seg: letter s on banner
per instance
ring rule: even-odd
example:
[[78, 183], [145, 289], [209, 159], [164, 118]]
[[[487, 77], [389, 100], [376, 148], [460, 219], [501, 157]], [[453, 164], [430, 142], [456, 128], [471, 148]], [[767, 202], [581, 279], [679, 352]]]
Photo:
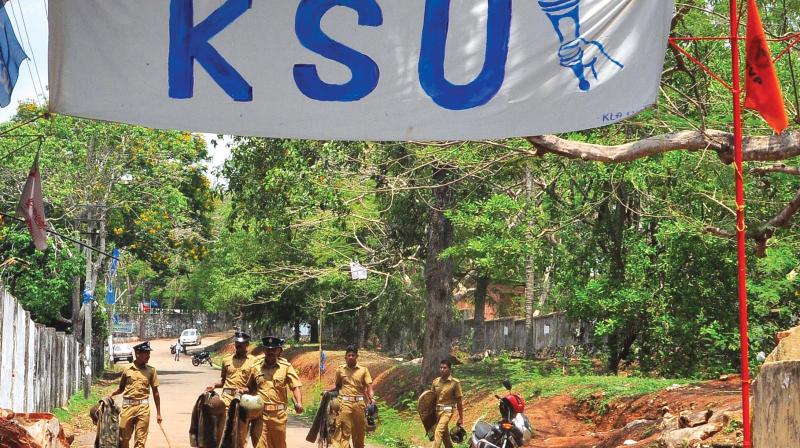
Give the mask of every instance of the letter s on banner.
[[242, 76], [223, 58], [209, 42], [211, 38], [220, 32], [250, 8], [252, 0], [228, 0], [198, 25], [194, 27], [194, 0], [170, 0], [170, 35], [168, 64], [169, 84], [169, 97], [177, 99], [184, 99], [193, 97], [194, 76], [193, 71], [195, 59], [203, 66], [214, 81], [235, 101], [252, 101], [252, 88]]
[[308, 49], [324, 57], [341, 63], [349, 68], [352, 73], [351, 80], [343, 84], [329, 84], [320, 79], [316, 66], [312, 64], [298, 64], [294, 66], [293, 75], [298, 89], [309, 98], [320, 101], [332, 101], [349, 102], [356, 101], [366, 96], [376, 88], [379, 78], [379, 67], [371, 58], [331, 39], [321, 30], [321, 21], [324, 15], [335, 6], [346, 6], [358, 12], [358, 24], [362, 26], [380, 26], [383, 22], [382, 11], [375, 0], [301, 0], [296, 13], [295, 32], [301, 44]]
[[481, 71], [473, 81], [465, 85], [454, 85], [445, 78], [445, 51], [449, 25], [450, 0], [426, 0], [421, 48], [418, 69], [421, 86], [435, 103], [446, 109], [457, 110], [470, 109], [485, 104], [495, 96], [502, 86], [505, 75], [505, 68], [508, 52], [512, 9], [510, 0], [489, 0], [486, 44], [484, 64]]

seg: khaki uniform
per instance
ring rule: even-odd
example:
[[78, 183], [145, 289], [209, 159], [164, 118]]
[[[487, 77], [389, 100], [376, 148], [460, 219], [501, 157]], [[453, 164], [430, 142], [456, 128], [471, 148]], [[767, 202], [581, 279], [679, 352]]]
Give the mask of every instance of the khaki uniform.
[[367, 401], [364, 393], [368, 385], [372, 384], [372, 378], [367, 368], [363, 367], [358, 364], [352, 369], [345, 364], [339, 367], [336, 372], [336, 384], [340, 385], [339, 396], [341, 407], [339, 419], [334, 438], [334, 446], [338, 448], [349, 448], [351, 437], [353, 448], [364, 448], [364, 442], [366, 434], [366, 418], [365, 413]]
[[442, 380], [440, 376], [432, 381], [432, 390], [436, 398], [437, 423], [434, 432], [434, 440], [431, 448], [438, 448], [443, 445], [446, 448], [452, 448], [453, 446], [449, 433], [449, 424], [454, 414], [457, 410], [457, 405], [459, 401], [463, 396], [460, 381], [451, 376], [446, 380]]
[[[225, 376], [221, 398], [226, 407], [226, 415], [229, 407], [238, 390], [243, 388], [247, 388], [253, 368], [256, 364], [258, 360], [255, 356], [248, 354], [243, 358], [239, 358], [232, 354], [224, 356], [222, 363], [222, 371]], [[254, 448], [261, 432], [261, 420], [254, 420], [250, 428], [251, 438]], [[239, 431], [239, 438], [240, 448], [245, 447], [248, 429], [247, 422], [240, 420]], [[224, 430], [226, 421], [223, 417], [218, 420], [217, 433], [217, 440], [221, 440]]]
[[[132, 435], [134, 438], [134, 448], [144, 448], [148, 435], [150, 416], [149, 397], [151, 388], [160, 386], [155, 367], [147, 365], [140, 368], [133, 364], [123, 371], [121, 381], [125, 381], [125, 387], [123, 393], [123, 406], [120, 417], [119, 430], [121, 448], [128, 448]], [[139, 404], [124, 404], [129, 400], [142, 400]]]
[[257, 393], [265, 404], [261, 421], [262, 429], [258, 439], [253, 439], [253, 443], [257, 443], [256, 448], [286, 448], [286, 425], [288, 418], [288, 391], [302, 386], [298, 373], [285, 358], [278, 358], [276, 365], [267, 367], [263, 361], [253, 367], [250, 382], [255, 385]]

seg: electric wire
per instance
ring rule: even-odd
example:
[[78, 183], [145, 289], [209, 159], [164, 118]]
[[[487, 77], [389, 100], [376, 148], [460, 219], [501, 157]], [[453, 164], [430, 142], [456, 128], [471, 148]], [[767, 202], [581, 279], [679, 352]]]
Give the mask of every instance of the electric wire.
[[40, 73], [38, 66], [37, 58], [35, 56], [35, 52], [30, 40], [30, 33], [28, 32], [27, 25], [24, 15], [23, 9], [20, 3], [19, 7], [20, 11], [20, 15], [29, 49], [31, 50], [31, 57], [42, 94], [42, 98], [46, 103], [46, 93], [45, 86], [43, 85]]
[[43, 137], [40, 137], [33, 139], [16, 148], [12, 149], [9, 153], [2, 157], [0, 157], [0, 162], [5, 163], [13, 157], [21, 153], [23, 149], [27, 148], [29, 146], [33, 143], [38, 141], [41, 144]]
[[[28, 69], [36, 98], [35, 97], [34, 102], [39, 106], [39, 94], [38, 89], [31, 65], [32, 64], [27, 64]], [[5, 3], [8, 5], [13, 17], [14, 23], [14, 27], [18, 34], [22, 35], [21, 34], [22, 29], [19, 24], [16, 14], [13, 1]], [[27, 56], [32, 59], [34, 55]]]

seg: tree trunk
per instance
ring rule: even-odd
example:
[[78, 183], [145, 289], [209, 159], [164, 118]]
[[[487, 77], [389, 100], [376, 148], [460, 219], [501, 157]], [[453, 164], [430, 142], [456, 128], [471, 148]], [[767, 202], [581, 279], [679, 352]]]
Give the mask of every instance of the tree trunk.
[[357, 347], [361, 348], [365, 345], [366, 321], [366, 311], [364, 308], [360, 308], [357, 312], [357, 322], [358, 320], [357, 329]]
[[479, 275], [477, 279], [477, 284], [475, 290], [473, 329], [473, 341], [472, 352], [475, 353], [483, 352], [486, 348], [485, 343], [485, 305], [489, 279], [487, 276]]
[[319, 329], [320, 331], [319, 324], [319, 320], [314, 320], [312, 319], [310, 323], [310, 343], [315, 343], [315, 344], [319, 343]]
[[450, 333], [451, 319], [453, 262], [449, 259], [440, 259], [440, 254], [453, 243], [453, 226], [443, 213], [450, 208], [453, 200], [451, 186], [446, 183], [450, 177], [447, 168], [438, 166], [434, 169], [433, 178], [437, 186], [433, 191], [433, 199], [429, 217], [426, 260], [424, 270], [427, 300], [426, 307], [426, 325], [423, 343], [423, 360], [421, 376], [421, 384], [426, 385], [437, 375], [439, 363], [443, 359], [449, 358], [451, 346]]
[[81, 289], [80, 287], [81, 281], [79, 276], [75, 276], [73, 279], [72, 308], [72, 332], [73, 336], [79, 339], [82, 335], [83, 331], [83, 318], [80, 312], [81, 308]]
[[555, 266], [555, 261], [553, 260], [550, 265], [548, 265], [543, 276], [541, 289], [538, 302], [538, 309], [541, 310], [546, 303], [549, 296], [551, 284], [550, 281], [551, 273]]
[[[626, 184], [623, 182], [609, 187], [617, 191], [617, 201], [606, 200], [604, 206], [607, 212], [605, 215], [608, 220], [609, 252], [611, 263], [610, 275], [613, 287], [618, 288], [624, 285], [626, 274], [624, 239], [624, 232], [627, 222], [629, 199]], [[618, 328], [608, 339], [609, 356], [608, 367], [609, 372], [618, 374], [620, 362], [629, 355], [631, 346], [636, 339], [636, 330], [629, 325], [623, 328]]]
[[299, 342], [300, 340], [301, 335], [300, 328], [300, 324], [299, 320], [295, 320], [293, 323], [293, 338], [295, 342]]
[[[534, 326], [533, 321], [534, 316], [535, 278], [533, 255], [530, 252], [526, 258], [526, 275], [525, 298], [525, 344], [524, 351], [528, 357], [532, 357], [533, 353]], [[527, 200], [528, 198], [529, 204], [533, 197], [533, 180], [530, 165], [526, 165], [525, 171]], [[528, 228], [533, 228], [532, 223]]]

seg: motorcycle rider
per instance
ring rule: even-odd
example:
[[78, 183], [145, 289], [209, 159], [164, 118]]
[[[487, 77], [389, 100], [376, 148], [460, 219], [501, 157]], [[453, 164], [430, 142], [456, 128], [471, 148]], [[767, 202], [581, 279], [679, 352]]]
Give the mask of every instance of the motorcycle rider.
[[[220, 381], [208, 387], [207, 391], [222, 387], [221, 399], [225, 405], [225, 415], [227, 415], [232, 400], [239, 391], [247, 388], [253, 366], [256, 364], [258, 358], [248, 353], [250, 335], [246, 333], [237, 331], [234, 335], [234, 341], [235, 353], [227, 355], [223, 358]], [[262, 430], [260, 419], [255, 419], [250, 430], [251, 439], [254, 447]], [[247, 423], [242, 420], [240, 424], [239, 435], [240, 448], [244, 447], [248, 433]], [[217, 440], [221, 440], [225, 426], [225, 419], [219, 419], [216, 434]]]
[[449, 448], [453, 447], [448, 426], [453, 416], [453, 408], [456, 407], [458, 414], [457, 426], [463, 426], [463, 396], [460, 381], [451, 376], [452, 363], [449, 359], [445, 359], [440, 362], [440, 376], [433, 380], [431, 388], [436, 398], [436, 403], [437, 423], [434, 430], [434, 440], [431, 448], [439, 448], [442, 446]]

